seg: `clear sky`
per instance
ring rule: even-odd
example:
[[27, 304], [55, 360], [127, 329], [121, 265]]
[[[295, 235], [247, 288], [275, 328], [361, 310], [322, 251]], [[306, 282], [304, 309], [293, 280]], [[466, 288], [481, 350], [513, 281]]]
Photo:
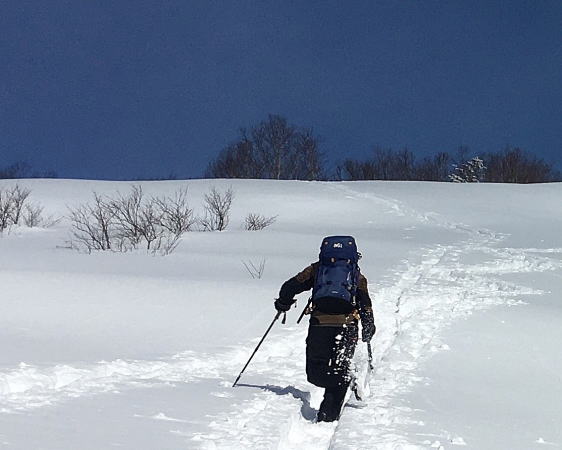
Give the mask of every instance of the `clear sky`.
[[520, 146], [559, 164], [562, 153], [562, 0], [494, 0], [296, 1], [80, 0], [58, 1], [0, 0], [0, 166], [25, 159], [37, 169], [53, 169], [62, 177], [118, 179], [163, 176], [172, 172], [181, 177], [200, 177], [208, 162], [227, 144], [237, 137], [239, 127], [253, 125], [271, 113], [284, 115], [292, 123], [313, 128], [323, 139], [323, 148], [332, 163], [349, 156], [363, 158], [374, 145], [407, 147], [421, 155], [444, 150], [453, 152], [461, 143], [476, 151], [498, 150], [508, 144]]

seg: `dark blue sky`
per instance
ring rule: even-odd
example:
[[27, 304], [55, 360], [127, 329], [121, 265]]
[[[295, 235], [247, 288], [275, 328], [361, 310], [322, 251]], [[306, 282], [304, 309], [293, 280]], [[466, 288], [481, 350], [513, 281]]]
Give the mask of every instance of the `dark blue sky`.
[[25, 159], [37, 169], [53, 169], [62, 177], [109, 178], [117, 179], [175, 174], [181, 177], [201, 175], [210, 159], [238, 135], [238, 127], [252, 125], [273, 113], [284, 115], [293, 123], [313, 128], [323, 139], [323, 147], [332, 163], [348, 156], [365, 157], [373, 145], [408, 147], [421, 155], [468, 145], [474, 151], [498, 150], [507, 144], [517, 145], [558, 163], [562, 148], [562, 1], [451, 1], [404, 0], [388, 1], [179, 1], [175, 0], [57, 1], [0, 0], [0, 166]]

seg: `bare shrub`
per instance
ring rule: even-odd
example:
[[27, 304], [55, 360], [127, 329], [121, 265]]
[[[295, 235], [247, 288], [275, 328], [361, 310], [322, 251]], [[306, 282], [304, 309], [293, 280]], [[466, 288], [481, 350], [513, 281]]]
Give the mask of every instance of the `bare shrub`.
[[18, 225], [22, 217], [22, 213], [25, 204], [31, 192], [29, 189], [20, 187], [19, 185], [16, 185], [9, 189], [0, 189], [0, 232], [3, 232], [7, 228], [13, 225]]
[[176, 246], [183, 233], [189, 231], [194, 224], [193, 210], [189, 208], [187, 198], [187, 189], [181, 189], [171, 196], [145, 198], [141, 186], [134, 186], [130, 194], [126, 196], [120, 195], [116, 200], [112, 201], [112, 206], [115, 210], [117, 225], [117, 233], [119, 240], [119, 246], [123, 251], [138, 247], [141, 241], [145, 241], [147, 250], [153, 253], [169, 254]]
[[246, 216], [245, 221], [244, 228], [249, 231], [256, 231], [261, 230], [269, 226], [275, 222], [277, 216], [268, 217], [258, 214], [250, 213]]
[[266, 263], [266, 259], [262, 259], [256, 265], [253, 261], [249, 260], [248, 262], [242, 261], [242, 263], [246, 269], [253, 279], [261, 279], [263, 275]]
[[13, 224], [18, 225], [20, 221], [24, 205], [29, 196], [31, 192], [28, 188], [22, 188], [17, 184], [10, 192], [11, 200], [13, 205], [12, 212], [12, 220]]
[[18, 184], [13, 187], [8, 189], [0, 189], [0, 233], [6, 229], [14, 225], [24, 225], [28, 227], [36, 227], [40, 226], [45, 228], [56, 225], [61, 219], [53, 216], [43, 216], [44, 207], [38, 203], [29, 202], [29, 197], [31, 193], [29, 189], [20, 187]]
[[187, 189], [179, 189], [173, 196], [165, 197], [156, 197], [154, 201], [160, 213], [160, 225], [174, 235], [180, 235], [192, 229], [196, 222], [193, 214], [193, 210], [189, 207], [187, 197]]
[[188, 206], [186, 189], [177, 191], [174, 196], [156, 197], [146, 197], [140, 186], [134, 186], [128, 195], [117, 194], [116, 198], [103, 198], [94, 193], [95, 200], [93, 205], [83, 205], [76, 209], [71, 209], [70, 219], [73, 225], [73, 237], [75, 246], [84, 248], [90, 252], [94, 250], [111, 250], [124, 252], [144, 246], [149, 253], [166, 255], [172, 252], [177, 246], [182, 235], [192, 227], [195, 221], [192, 210]]
[[214, 186], [209, 193], [205, 194], [204, 201], [205, 216], [200, 221], [204, 231], [223, 231], [228, 226], [230, 217], [230, 210], [234, 194], [231, 188], [227, 189], [224, 193], [219, 192]]
[[178, 235], [166, 233], [161, 233], [150, 251], [154, 255], [158, 254], [164, 256], [172, 253], [176, 249], [179, 244], [180, 239], [182, 235]]
[[89, 253], [93, 250], [111, 250], [112, 248], [115, 236], [115, 212], [110, 202], [94, 192], [94, 203], [90, 204], [82, 205], [74, 209], [70, 207], [70, 213], [69, 218], [72, 225], [72, 230], [71, 234], [75, 242], [80, 247], [84, 247]]
[[153, 246], [154, 242], [158, 243], [162, 237], [164, 230], [159, 225], [160, 220], [154, 200], [151, 198], [142, 204], [140, 210], [140, 231], [146, 245], [146, 250], [150, 252], [155, 253], [158, 249], [158, 245]]
[[42, 216], [44, 208], [38, 204], [25, 204], [25, 210], [23, 214], [23, 219], [26, 226], [31, 227], [39, 227], [42, 221]]
[[9, 192], [4, 190], [0, 189], [0, 232], [2, 232], [12, 224], [12, 216], [13, 204], [11, 196]]
[[36, 227], [47, 228], [54, 226], [59, 223], [63, 219], [60, 217], [56, 217], [53, 215], [44, 216], [44, 207], [39, 203], [32, 203], [28, 203], [24, 205], [24, 209], [22, 213], [22, 219], [25, 226], [32, 228]]
[[116, 226], [116, 232], [117, 244], [121, 252], [136, 248], [140, 243], [143, 237], [143, 219], [142, 214], [143, 192], [141, 186], [133, 186], [131, 192], [126, 196], [118, 194], [117, 198], [111, 200], [110, 207], [114, 211]]

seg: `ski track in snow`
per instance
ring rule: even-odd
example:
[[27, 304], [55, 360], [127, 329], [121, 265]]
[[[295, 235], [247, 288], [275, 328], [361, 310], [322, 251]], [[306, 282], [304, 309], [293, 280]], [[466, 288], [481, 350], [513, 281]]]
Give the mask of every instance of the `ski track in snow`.
[[[493, 306], [522, 304], [518, 297], [542, 292], [505, 281], [500, 276], [513, 273], [550, 271], [562, 268], [562, 262], [547, 255], [562, 253], [562, 249], [521, 249], [500, 247], [504, 236], [485, 230], [472, 230], [464, 225], [445, 222], [430, 214], [421, 214], [393, 200], [395, 212], [464, 232], [468, 237], [460, 244], [427, 248], [417, 257], [402, 263], [387, 286], [369, 286], [374, 298], [377, 333], [373, 343], [375, 370], [370, 383], [371, 396], [366, 404], [349, 401], [339, 422], [315, 424], [314, 419], [324, 391], [307, 383], [304, 372], [306, 325], [278, 327], [258, 353], [236, 389], [248, 389], [252, 396], [231, 404], [230, 408], [209, 419], [208, 427], [190, 435], [189, 446], [209, 449], [224, 448], [333, 449], [360, 448], [395, 449], [428, 448], [437, 442], [411, 442], [399, 432], [400, 425], [412, 423], [411, 410], [399, 401], [401, 396], [422, 380], [417, 374], [419, 364], [434, 353], [449, 348], [440, 338], [440, 333], [456, 319]], [[164, 383], [193, 383], [212, 380], [217, 386], [212, 395], [230, 397], [232, 379], [240, 370], [259, 338], [242, 347], [230, 347], [219, 353], [185, 352], [155, 361], [119, 360], [76, 367], [65, 365], [45, 367], [22, 364], [16, 368], [0, 373], [0, 413], [10, 413], [42, 407], [73, 398], [124, 389], [148, 387]], [[366, 348], [359, 342], [355, 359], [360, 373], [365, 371]], [[485, 255], [485, 262], [477, 264], [463, 263], [463, 258], [474, 254]], [[359, 194], [345, 187], [354, 196], [392, 202], [369, 194]], [[449, 445], [462, 445], [465, 441], [459, 436], [449, 436]]]

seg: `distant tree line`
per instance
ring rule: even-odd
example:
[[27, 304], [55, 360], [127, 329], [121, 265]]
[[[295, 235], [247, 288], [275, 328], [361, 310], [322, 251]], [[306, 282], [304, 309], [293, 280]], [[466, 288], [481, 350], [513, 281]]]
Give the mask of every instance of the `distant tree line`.
[[313, 133], [312, 129], [294, 126], [281, 116], [270, 115], [267, 119], [248, 129], [241, 129], [238, 139], [223, 149], [209, 165], [205, 173], [205, 177], [216, 178], [293, 179], [298, 180], [392, 180], [473, 182], [477, 181], [503, 183], [537, 183], [562, 181], [562, 176], [553, 164], [517, 147], [508, 147], [496, 152], [488, 152], [472, 155], [468, 148], [461, 146], [455, 153], [441, 152], [420, 159], [410, 150], [406, 148], [399, 150], [375, 147], [370, 156], [364, 159], [347, 158], [333, 170], [327, 169], [320, 147], [320, 138]]
[[35, 178], [56, 178], [58, 177], [57, 173], [51, 170], [41, 172], [33, 170], [31, 165], [24, 161], [19, 161], [14, 163], [0, 168], [0, 179], [12, 179]]
[[[392, 180], [472, 182], [517, 183], [538, 183], [562, 181], [562, 176], [552, 163], [518, 147], [508, 147], [495, 152], [471, 153], [467, 147], [461, 146], [453, 153], [443, 151], [420, 158], [407, 148], [399, 149], [375, 147], [369, 156], [363, 159], [346, 158], [334, 168], [328, 168], [321, 148], [321, 139], [309, 128], [290, 124], [285, 117], [270, 114], [266, 119], [249, 128], [241, 128], [237, 139], [225, 147], [209, 164], [204, 174], [206, 178], [222, 178], [296, 180]], [[37, 178], [58, 178], [54, 171], [37, 172], [27, 162], [21, 161], [0, 168], [0, 179]], [[175, 173], [167, 176], [152, 179], [177, 179]]]
[[346, 159], [337, 169], [337, 178], [341, 180], [405, 180], [428, 181], [446, 181], [510, 183], [538, 183], [562, 181], [561, 174], [552, 164], [519, 148], [513, 147], [507, 147], [501, 151], [480, 153], [477, 157], [469, 158], [467, 148], [461, 147], [455, 156], [447, 152], [439, 152], [433, 156], [416, 159], [414, 153], [407, 149], [396, 151], [389, 149], [376, 148], [373, 152], [372, 156], [364, 160]]
[[336, 168], [336, 178], [340, 180], [408, 180], [431, 181], [447, 181], [452, 169], [453, 159], [449, 153], [440, 152], [431, 157], [426, 157], [418, 161], [414, 153], [407, 149], [400, 150], [386, 149], [376, 147], [373, 151], [371, 156], [363, 160], [349, 158]]

